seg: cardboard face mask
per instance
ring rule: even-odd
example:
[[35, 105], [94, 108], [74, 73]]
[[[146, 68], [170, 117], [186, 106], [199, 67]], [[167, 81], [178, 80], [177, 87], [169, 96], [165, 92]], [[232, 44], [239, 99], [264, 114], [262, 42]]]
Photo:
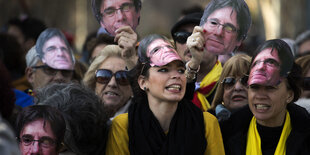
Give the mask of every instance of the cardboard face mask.
[[45, 42], [43, 46], [42, 50], [44, 54], [43, 59], [42, 57], [42, 62], [55, 69], [69, 70], [73, 70], [74, 68], [74, 66], [72, 60], [70, 49], [70, 47], [67, 47], [65, 43], [60, 37], [56, 36], [55, 36]]
[[278, 85], [282, 80], [281, 76], [280, 75], [280, 62], [278, 54], [278, 50], [277, 52], [275, 48], [272, 52], [272, 48], [267, 48], [260, 52], [256, 57], [252, 64], [248, 82], [248, 85], [259, 84], [257, 85], [271, 86]]
[[147, 55], [150, 59], [151, 63], [149, 64], [153, 67], [154, 66], [162, 66], [167, 64], [173, 61], [177, 60], [182, 61], [182, 60], [176, 51], [172, 46], [172, 45], [168, 43], [161, 39], [157, 39], [151, 43], [147, 49]]

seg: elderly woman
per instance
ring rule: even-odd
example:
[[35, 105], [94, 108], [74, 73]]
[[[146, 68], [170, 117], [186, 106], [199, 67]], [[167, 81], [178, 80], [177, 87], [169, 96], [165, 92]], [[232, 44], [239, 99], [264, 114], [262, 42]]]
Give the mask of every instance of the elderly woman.
[[192, 103], [183, 98], [186, 90], [186, 85], [185, 66], [181, 59], [172, 45], [166, 37], [158, 35], [150, 35], [142, 40], [138, 49], [139, 59], [135, 69], [135, 73], [136, 81], [134, 85], [134, 96], [132, 105], [129, 110], [128, 114], [122, 114], [118, 116], [113, 120], [108, 139], [106, 154], [167, 154], [171, 155], [176, 154], [224, 154], [222, 139], [218, 123], [215, 117], [209, 113], [204, 113]]
[[107, 111], [109, 117], [113, 118], [119, 114], [127, 112], [130, 104], [132, 93], [130, 84], [127, 77], [127, 72], [131, 67], [133, 63], [129, 60], [121, 56], [121, 48], [116, 45], [107, 45], [101, 52], [98, 57], [96, 57], [90, 66], [84, 77], [83, 81], [85, 85], [95, 91], [98, 96], [104, 101], [104, 105]]
[[256, 55], [252, 58], [248, 84], [249, 86], [248, 91], [249, 105], [234, 113], [228, 121], [224, 121], [221, 127], [225, 146], [225, 153], [238, 155], [247, 154], [270, 154], [281, 155], [285, 154], [298, 155], [310, 154], [310, 116], [307, 111], [293, 103], [300, 97], [301, 89], [301, 70], [299, 66], [294, 63], [294, 59], [289, 46], [283, 41], [279, 39], [265, 41], [257, 50]]
[[248, 55], [244, 54], [238, 54], [229, 59], [225, 64], [222, 71], [216, 91], [214, 98], [212, 103], [210, 112], [215, 114], [219, 121], [225, 120], [229, 118], [232, 112], [236, 111], [236, 110], [245, 105], [248, 104], [247, 79], [247, 73], [250, 67], [250, 63], [251, 59]]

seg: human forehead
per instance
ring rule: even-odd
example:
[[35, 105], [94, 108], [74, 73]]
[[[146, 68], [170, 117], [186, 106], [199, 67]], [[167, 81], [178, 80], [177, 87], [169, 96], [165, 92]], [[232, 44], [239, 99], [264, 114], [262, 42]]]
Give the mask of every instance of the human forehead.
[[54, 46], [59, 45], [57, 46], [62, 46], [66, 47], [66, 45], [63, 39], [62, 40], [59, 36], [55, 36], [49, 39], [45, 42], [43, 47], [48, 48], [46, 47]]
[[131, 3], [134, 1], [132, 0], [102, 0], [101, 10], [102, 11], [103, 11], [102, 9], [105, 9], [111, 7], [115, 7], [115, 8], [120, 6], [125, 3]]
[[42, 119], [37, 119], [37, 120], [30, 122], [24, 125], [24, 126], [20, 134], [20, 136], [27, 134], [27, 135], [40, 136], [38, 137], [46, 136], [50, 137], [54, 139], [55, 139], [55, 136], [51, 128], [49, 121], [45, 121]]
[[125, 61], [121, 58], [116, 56], [113, 56], [106, 58], [106, 60], [105, 60], [100, 64], [99, 69], [108, 69], [114, 72], [116, 72], [120, 70], [124, 70], [126, 69], [126, 65]]
[[155, 40], [149, 44], [148, 49], [147, 47], [147, 52], [151, 51], [152, 50], [157, 47], [168, 46], [166, 45], [171, 46], [172, 46], [171, 43], [169, 43], [166, 41], [162, 39], [157, 39]]
[[259, 54], [258, 53], [254, 60], [255, 63], [258, 59], [259, 60], [273, 59], [276, 60], [278, 62], [280, 62], [278, 55], [278, 51], [275, 49], [269, 48], [265, 48], [267, 49], [263, 49]]
[[234, 8], [227, 6], [229, 7], [218, 8], [220, 9], [215, 10], [209, 15], [207, 19], [213, 19], [220, 20], [218, 21], [222, 24], [226, 23], [230, 23], [234, 25], [237, 29], [239, 26], [237, 20], [237, 14], [235, 10], [232, 9]]

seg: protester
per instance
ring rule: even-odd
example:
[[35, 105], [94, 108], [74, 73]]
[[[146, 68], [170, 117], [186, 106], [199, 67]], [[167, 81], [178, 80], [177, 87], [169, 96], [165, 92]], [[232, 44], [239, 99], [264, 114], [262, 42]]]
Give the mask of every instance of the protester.
[[97, 20], [101, 26], [101, 33], [105, 33], [115, 37], [114, 40], [121, 48], [123, 57], [136, 57], [136, 45], [138, 36], [135, 32], [140, 20], [140, 13], [142, 5], [140, 0], [120, 0], [116, 1], [112, 0], [92, 0], [92, 10]]
[[223, 67], [223, 71], [222, 71], [213, 101], [212, 102], [209, 112], [213, 113], [217, 117], [219, 121], [227, 120], [233, 112], [242, 107], [248, 104], [248, 92], [247, 83], [248, 77], [247, 73], [250, 67], [250, 63], [251, 59], [248, 55], [244, 54], [237, 54], [228, 60]]
[[71, 48], [68, 42], [61, 31], [55, 28], [49, 28], [41, 33], [37, 41], [36, 46], [29, 50], [26, 56], [26, 60], [27, 66], [26, 71], [26, 75], [29, 82], [31, 84], [34, 91], [39, 88], [41, 88], [51, 83], [56, 82], [62, 83], [63, 82], [69, 82], [73, 76], [73, 72], [75, 61]]
[[185, 67], [183, 62], [167, 38], [159, 35], [150, 35], [143, 39], [140, 43], [138, 50], [139, 59], [137, 65], [134, 70], [136, 82], [133, 85], [134, 96], [133, 101], [128, 113], [121, 114], [113, 120], [108, 139], [106, 154], [219, 154], [224, 154], [224, 150], [218, 123], [215, 117], [208, 113], [203, 113], [189, 101], [183, 98], [185, 93], [186, 83]]
[[128, 112], [128, 109], [131, 103], [132, 92], [129, 80], [127, 76], [127, 73], [129, 69], [133, 68], [133, 62], [121, 56], [121, 48], [116, 45], [107, 45], [101, 52], [97, 58], [93, 61], [85, 75], [83, 81], [85, 85], [95, 91], [98, 96], [104, 101], [104, 105], [108, 114], [108, 116], [112, 119], [119, 114]]
[[65, 120], [66, 124], [66, 130], [65, 134], [64, 143], [65, 147], [61, 151], [62, 154], [82, 154], [97, 155], [104, 154], [108, 130], [107, 129], [107, 121], [108, 119], [104, 110], [102, 101], [99, 99], [93, 91], [79, 84], [75, 83], [65, 84], [67, 83], [55, 83], [38, 90], [35, 103], [42, 105], [48, 105], [57, 108], [62, 114]]
[[310, 53], [310, 30], [306, 30], [308, 31], [305, 31], [300, 34], [296, 37], [295, 43], [296, 57], [298, 57], [308, 53]]
[[304, 107], [310, 114], [310, 53], [303, 56], [301, 56], [295, 60], [296, 63], [301, 66], [302, 70], [302, 75], [304, 79], [303, 80], [303, 90], [301, 94], [300, 98], [297, 102], [296, 100], [296, 104], [301, 106]]
[[301, 68], [294, 63], [294, 58], [289, 46], [283, 41], [279, 39], [265, 41], [262, 45], [257, 48], [257, 53], [252, 57], [251, 66], [248, 83], [248, 97], [249, 101], [248, 105], [233, 114], [228, 121], [224, 121], [221, 126], [225, 148], [225, 153], [234, 155], [247, 154], [287, 154], [302, 155], [310, 153], [310, 114], [303, 108], [293, 103], [300, 97], [301, 91]]
[[187, 46], [190, 51], [200, 51], [204, 54], [198, 62], [191, 62], [187, 64], [192, 70], [198, 70], [200, 63], [200, 68], [197, 77], [196, 90], [192, 102], [202, 110], [205, 111], [209, 109], [215, 92], [216, 84], [219, 79], [222, 68], [221, 62], [218, 59], [218, 55], [226, 55], [235, 51], [246, 37], [251, 24], [251, 18], [248, 6], [247, 5], [244, 0], [214, 0], [209, 3], [205, 9], [199, 25], [195, 27], [191, 36], [187, 40]]
[[31, 154], [54, 155], [58, 155], [60, 150], [62, 146], [61, 144], [63, 140], [66, 128], [65, 121], [61, 113], [56, 109], [49, 106], [43, 105], [36, 105], [32, 106], [29, 106], [23, 109], [17, 118], [16, 125], [16, 133], [22, 155]]

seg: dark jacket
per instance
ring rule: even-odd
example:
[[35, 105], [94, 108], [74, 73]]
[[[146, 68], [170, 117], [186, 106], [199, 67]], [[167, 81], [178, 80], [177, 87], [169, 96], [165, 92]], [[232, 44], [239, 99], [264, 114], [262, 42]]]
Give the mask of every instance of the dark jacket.
[[[253, 116], [252, 112], [250, 111], [249, 106], [246, 106], [241, 109], [233, 114], [230, 119], [221, 123], [221, 128], [223, 139], [225, 150], [226, 155], [245, 155], [246, 153], [247, 134], [250, 122]], [[286, 155], [310, 155], [310, 116], [305, 109], [293, 103], [287, 105], [287, 109], [290, 113], [292, 128], [292, 130], [286, 142], [287, 146]]]

